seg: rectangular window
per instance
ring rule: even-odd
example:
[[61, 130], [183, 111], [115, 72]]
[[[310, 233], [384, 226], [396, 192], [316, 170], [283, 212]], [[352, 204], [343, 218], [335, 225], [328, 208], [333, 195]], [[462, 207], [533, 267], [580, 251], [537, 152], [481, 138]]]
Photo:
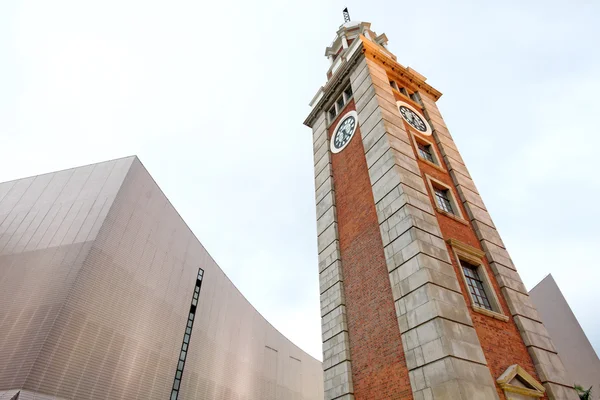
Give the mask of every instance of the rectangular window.
[[337, 111], [338, 113], [341, 112], [344, 106], [344, 100], [342, 95], [337, 101], [336, 104]]
[[390, 80], [390, 84], [395, 90], [399, 90], [399, 88], [396, 82], [392, 80]]
[[401, 93], [408, 97], [409, 96], [407, 91], [406, 88], [402, 87], [400, 87], [399, 90]]
[[189, 346], [191, 334], [195, 317], [196, 307], [197, 307], [204, 271], [199, 269], [194, 290], [184, 336], [179, 359], [172, 389], [171, 400], [178, 400], [178, 395], [180, 387], [181, 381]]
[[479, 275], [478, 270], [477, 272], [478, 267], [467, 262], [463, 260], [460, 260], [460, 263], [463, 270], [468, 289], [472, 297], [474, 304], [478, 306], [492, 311], [492, 307], [489, 300], [486, 292], [484, 286], [483, 282]]
[[344, 91], [344, 97], [346, 104], [350, 98], [351, 98], [353, 93], [351, 88], [349, 85]]
[[[339, 96], [331, 108], [327, 111], [327, 115], [330, 125], [334, 121], [336, 117], [343, 109], [353, 95], [352, 89], [350, 85], [348, 85]], [[199, 278], [201, 281], [201, 276]]]
[[336, 116], [336, 113], [335, 106], [332, 106], [329, 110], [328, 112], [329, 118], [330, 123], [333, 122]]
[[441, 189], [437, 187], [434, 187], [435, 198], [438, 207], [442, 210], [449, 213], [454, 214], [454, 211], [448, 194], [449, 190], [447, 189]]
[[421, 103], [419, 96], [416, 92], [412, 93], [411, 92], [410, 97], [411, 99], [418, 104], [422, 104]]
[[418, 150], [420, 157], [432, 163], [436, 163], [432, 153], [432, 150], [431, 145], [424, 144], [420, 142], [417, 142]]
[[505, 314], [499, 301], [485, 263], [483, 261], [486, 256], [485, 252], [480, 248], [476, 248], [453, 238], [448, 238], [445, 242], [451, 246], [467, 291], [473, 311], [505, 322], [509, 321], [509, 317]]

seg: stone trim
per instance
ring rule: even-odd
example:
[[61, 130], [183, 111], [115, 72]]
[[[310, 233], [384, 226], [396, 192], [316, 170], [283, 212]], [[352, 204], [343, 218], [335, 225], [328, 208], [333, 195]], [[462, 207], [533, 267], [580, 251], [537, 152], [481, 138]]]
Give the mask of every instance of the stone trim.
[[[506, 371], [496, 380], [505, 393], [508, 392], [532, 398], [540, 398], [544, 396], [545, 390], [544, 386], [518, 365], [515, 364], [508, 367]], [[521, 380], [532, 388], [528, 388], [511, 384], [511, 382], [517, 377]]]
[[[439, 153], [437, 149], [430, 140], [426, 139], [422, 136], [417, 134], [411, 130], [409, 130], [410, 137], [412, 140], [418, 159], [423, 162], [443, 172], [447, 172], [442, 163], [442, 158]], [[437, 163], [432, 162], [420, 156], [418, 146], [419, 141], [425, 143], [429, 145], [434, 153], [435, 158]]]
[[[437, 212], [443, 214], [459, 221], [466, 222], [462, 213], [461, 207], [460, 207], [453, 190], [450, 186], [426, 174], [425, 176], [433, 201], [432, 200], [433, 205]], [[452, 204], [452, 208], [456, 211], [457, 214], [450, 213], [438, 207], [437, 202], [435, 199], [434, 184], [443, 188], [447, 190], [450, 196], [450, 200]]]
[[[458, 269], [467, 289], [467, 294], [471, 302], [471, 307], [474, 311], [505, 322], [510, 319], [504, 313], [496, 292], [492, 284], [486, 269], [482, 261], [485, 254], [484, 252], [455, 239], [449, 239], [445, 241], [452, 247], [456, 259], [459, 264]], [[475, 304], [471, 293], [468, 289], [467, 280], [459, 260], [464, 260], [478, 267], [477, 271], [481, 276], [484, 283], [486, 292], [492, 304], [493, 310], [486, 309]]]
[[485, 256], [485, 252], [482, 251], [476, 248], [464, 243], [452, 238], [445, 240], [450, 246], [464, 254], [475, 257], [479, 260]]
[[380, 85], [378, 81], [388, 80], [385, 69], [372, 61], [365, 59], [358, 62], [355, 70], [349, 74], [355, 97], [364, 105], [358, 112], [358, 116], [380, 228], [398, 320], [412, 390], [415, 399], [465, 399], [497, 400], [496, 387], [488, 367], [450, 259], [447, 247], [441, 236], [435, 213], [411, 145], [412, 141], [397, 110], [390, 85]]
[[443, 156], [466, 212], [469, 217], [505, 299], [511, 315], [517, 326], [534, 364], [541, 381], [551, 400], [578, 400], [577, 396], [566, 376], [566, 371], [545, 328], [528, 296], [527, 292], [505, 247], [468, 172], [436, 105], [435, 100], [425, 95], [421, 95], [425, 114], [433, 128], [433, 135]]
[[313, 131], [313, 144], [315, 164], [315, 192], [318, 244], [320, 298], [321, 306], [325, 400], [343, 399], [348, 400], [354, 400], [351, 371], [351, 361], [346, 314], [343, 277], [338, 235], [334, 185], [333, 181], [331, 161], [331, 154], [327, 132], [326, 112], [324, 111], [316, 118]]

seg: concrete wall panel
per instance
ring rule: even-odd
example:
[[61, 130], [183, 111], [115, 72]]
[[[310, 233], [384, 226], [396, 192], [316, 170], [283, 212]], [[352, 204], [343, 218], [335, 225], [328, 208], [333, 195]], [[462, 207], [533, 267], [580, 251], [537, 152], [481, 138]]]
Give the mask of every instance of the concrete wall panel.
[[0, 325], [0, 392], [21, 388], [23, 398], [74, 399], [169, 399], [186, 325], [198, 268], [205, 272], [180, 391], [179, 399], [269, 400], [323, 400], [323, 382], [321, 364], [287, 340], [251, 306], [205, 250], [137, 158], [133, 157], [61, 172], [0, 184]]

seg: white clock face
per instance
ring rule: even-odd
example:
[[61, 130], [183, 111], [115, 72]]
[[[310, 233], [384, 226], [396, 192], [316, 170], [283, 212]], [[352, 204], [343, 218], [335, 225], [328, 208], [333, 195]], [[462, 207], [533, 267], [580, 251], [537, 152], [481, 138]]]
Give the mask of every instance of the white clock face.
[[330, 147], [332, 153], [338, 153], [344, 149], [347, 146], [354, 135], [358, 124], [357, 115], [356, 111], [350, 111], [342, 117], [333, 131], [331, 138], [331, 142]]
[[407, 123], [418, 132], [424, 135], [428, 136], [432, 134], [431, 128], [425, 119], [420, 112], [410, 105], [402, 101], [398, 101], [397, 104], [400, 114]]

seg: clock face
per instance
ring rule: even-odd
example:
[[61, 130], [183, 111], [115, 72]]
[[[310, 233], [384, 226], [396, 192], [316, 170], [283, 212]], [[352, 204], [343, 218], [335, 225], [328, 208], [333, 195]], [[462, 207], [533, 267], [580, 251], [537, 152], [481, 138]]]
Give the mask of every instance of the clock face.
[[431, 135], [431, 129], [429, 125], [418, 111], [408, 104], [400, 101], [398, 101], [397, 104], [400, 114], [409, 125], [420, 133], [426, 135]]
[[333, 153], [338, 153], [344, 149], [348, 144], [356, 131], [357, 125], [357, 115], [355, 111], [351, 111], [344, 116], [340, 121], [333, 132], [331, 139], [331, 144], [330, 148]]

